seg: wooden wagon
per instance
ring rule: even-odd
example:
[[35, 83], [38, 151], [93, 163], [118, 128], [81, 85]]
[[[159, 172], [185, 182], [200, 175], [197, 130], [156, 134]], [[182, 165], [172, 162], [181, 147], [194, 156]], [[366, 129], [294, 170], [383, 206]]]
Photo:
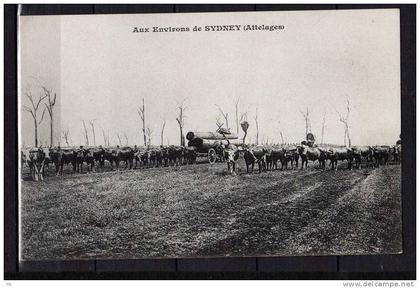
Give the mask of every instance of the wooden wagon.
[[198, 157], [207, 157], [210, 164], [214, 164], [217, 161], [223, 159], [223, 149], [224, 145], [228, 144], [228, 139], [229, 142], [237, 140], [239, 138], [234, 134], [226, 134], [224, 135], [217, 132], [188, 132], [186, 136], [188, 143], [188, 147], [195, 147], [196, 151]]

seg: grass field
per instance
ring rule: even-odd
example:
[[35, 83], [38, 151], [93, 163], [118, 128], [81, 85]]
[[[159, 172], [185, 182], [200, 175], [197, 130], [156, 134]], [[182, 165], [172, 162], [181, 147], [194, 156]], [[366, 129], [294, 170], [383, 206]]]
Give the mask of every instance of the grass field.
[[323, 171], [313, 168], [306, 170], [271, 171], [260, 173], [247, 174], [242, 170], [236, 176], [228, 175], [225, 164], [219, 163], [213, 166], [199, 165], [146, 169], [130, 171], [47, 177], [44, 182], [21, 181], [21, 212], [22, 258], [26, 260], [57, 259], [83, 259], [171, 257], [285, 255], [401, 253], [402, 249], [400, 165], [391, 165], [374, 169]]

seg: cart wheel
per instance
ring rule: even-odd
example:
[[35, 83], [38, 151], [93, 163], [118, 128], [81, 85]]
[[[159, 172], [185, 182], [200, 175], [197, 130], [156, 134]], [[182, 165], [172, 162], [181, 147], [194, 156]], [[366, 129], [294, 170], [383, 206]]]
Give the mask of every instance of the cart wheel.
[[208, 159], [210, 164], [214, 164], [215, 163], [217, 158], [217, 154], [215, 150], [212, 148], [210, 148], [208, 152]]

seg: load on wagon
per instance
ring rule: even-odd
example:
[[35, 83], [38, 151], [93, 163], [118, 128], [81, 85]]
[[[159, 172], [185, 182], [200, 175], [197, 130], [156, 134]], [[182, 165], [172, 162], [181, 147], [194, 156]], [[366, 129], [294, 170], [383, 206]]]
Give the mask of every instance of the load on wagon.
[[196, 149], [198, 156], [207, 157], [210, 164], [214, 164], [217, 160], [223, 158], [223, 147], [229, 143], [238, 145], [240, 142], [237, 135], [233, 133], [228, 134], [216, 132], [197, 132], [189, 131], [186, 135], [188, 142], [188, 146]]

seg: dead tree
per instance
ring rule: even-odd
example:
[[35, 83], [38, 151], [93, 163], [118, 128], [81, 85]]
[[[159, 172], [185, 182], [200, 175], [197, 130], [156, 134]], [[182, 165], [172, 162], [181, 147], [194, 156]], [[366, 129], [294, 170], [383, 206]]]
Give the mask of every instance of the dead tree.
[[148, 145], [147, 144], [146, 133], [145, 113], [145, 109], [144, 98], [142, 100], [142, 106], [137, 109], [137, 111], [142, 121], [142, 129], [144, 142], [144, 146]]
[[281, 140], [281, 144], [284, 144], [284, 139], [282, 131], [281, 127], [282, 129], [280, 121], [278, 121], [279, 128], [279, 132]]
[[104, 141], [104, 145], [106, 146], [110, 146], [109, 143], [109, 134], [106, 134], [103, 128], [102, 129], [102, 133]]
[[121, 138], [118, 132], [117, 134], [117, 138], [119, 142], [119, 145], [122, 146]]
[[70, 146], [69, 143], [69, 129], [66, 130], [62, 132], [63, 136], [64, 139], [67, 147]]
[[42, 86], [42, 88], [46, 97], [48, 101], [48, 103], [44, 103], [49, 114], [50, 118], [50, 144], [51, 148], [53, 146], [53, 142], [54, 136], [53, 137], [54, 129], [53, 131], [54, 123], [54, 107], [56, 103], [56, 92], [52, 98], [51, 93], [52, 91], [48, 89], [44, 86]]
[[148, 143], [147, 143], [149, 147], [151, 144], [151, 142], [153, 131], [149, 126], [146, 130], [147, 139]]
[[179, 103], [177, 108], [179, 111], [178, 118], [177, 116], [176, 120], [178, 123], [180, 131], [180, 140], [181, 146], [185, 146], [185, 141], [183, 133], [183, 129], [185, 122], [184, 123], [185, 117], [185, 111], [187, 107], [184, 104], [184, 103], [186, 99], [185, 99]]
[[217, 117], [216, 120], [216, 126], [218, 127], [216, 131], [218, 132], [219, 130], [223, 128], [224, 123], [220, 122], [220, 117]]
[[305, 120], [305, 139], [309, 132], [311, 132], [310, 119], [310, 112], [308, 107], [307, 106], [306, 112], [300, 111]]
[[91, 127], [93, 138], [93, 145], [96, 146], [96, 137], [95, 133], [94, 122], [97, 120], [95, 119], [91, 120], [89, 120], [89, 122]]
[[61, 146], [61, 140], [59, 136], [54, 137], [56, 138], [57, 144], [59, 146]]
[[346, 116], [343, 115], [336, 110], [337, 113], [339, 117], [339, 121], [343, 123], [344, 133], [344, 145], [350, 147], [351, 147], [351, 140], [349, 130], [349, 126], [350, 108], [350, 103], [348, 98], [347, 100], [347, 105], [346, 112]]
[[239, 120], [238, 116], [239, 110], [239, 102], [240, 98], [238, 97], [235, 103], [235, 108], [236, 124], [236, 133], [238, 136], [239, 132]]
[[324, 111], [322, 124], [321, 139], [321, 144], [325, 143], [324, 142], [324, 138], [325, 126], [326, 114]]
[[228, 115], [228, 113], [224, 113], [220, 106], [216, 104], [216, 106], [221, 114], [225, 120], [226, 129], [229, 130]]
[[256, 114], [254, 118], [256, 125], [256, 145], [260, 144], [259, 143], [259, 133], [258, 118], [258, 108], [256, 108]]
[[126, 146], [128, 146], [128, 137], [126, 133], [124, 131], [124, 137], [126, 142], [125, 143]]
[[166, 125], [166, 121], [165, 119], [161, 119], [163, 120], [161, 132], [161, 146], [162, 146], [164, 145], [163, 140], [164, 142], [163, 138], [164, 140], [164, 130]]
[[85, 141], [86, 146], [89, 146], [89, 138], [87, 128], [84, 120], [82, 120], [83, 125], [84, 129], [84, 133]]
[[34, 124], [34, 129], [35, 135], [34, 133], [35, 141], [35, 147], [38, 147], [38, 126], [42, 123], [46, 109], [43, 110], [41, 118], [42, 119], [38, 119], [38, 113], [39, 107], [41, 103], [47, 96], [47, 95], [42, 96], [42, 95], [36, 100], [34, 100], [33, 96], [29, 91], [24, 93], [29, 100], [31, 105], [31, 107], [24, 105], [23, 106], [24, 109], [31, 114]]

